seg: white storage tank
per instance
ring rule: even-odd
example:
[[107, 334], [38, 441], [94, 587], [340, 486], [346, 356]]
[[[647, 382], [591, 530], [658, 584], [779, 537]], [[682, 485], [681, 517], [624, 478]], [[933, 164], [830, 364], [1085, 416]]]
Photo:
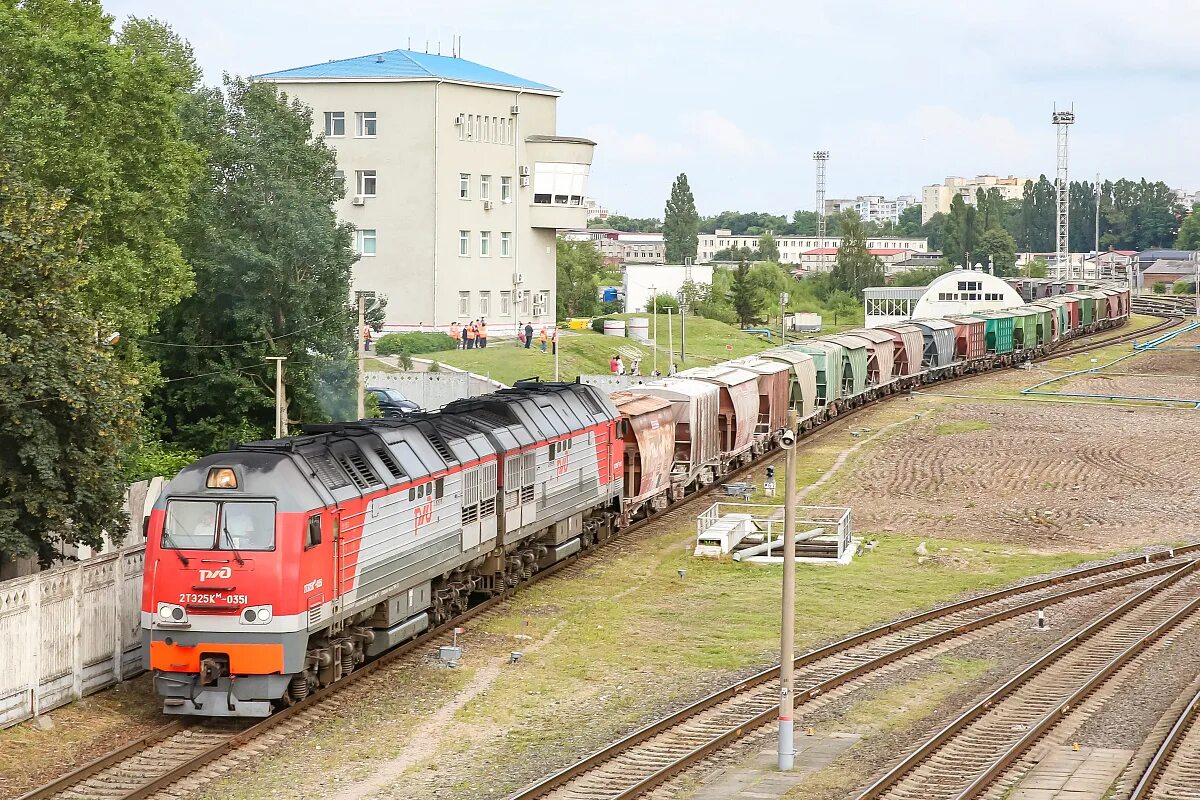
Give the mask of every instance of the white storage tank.
[[647, 342], [650, 340], [649, 331], [649, 318], [644, 318], [635, 317], [628, 320], [628, 337], [643, 342]]
[[607, 336], [625, 337], [626, 333], [626, 322], [623, 320], [616, 320], [611, 319], [604, 320], [603, 333]]

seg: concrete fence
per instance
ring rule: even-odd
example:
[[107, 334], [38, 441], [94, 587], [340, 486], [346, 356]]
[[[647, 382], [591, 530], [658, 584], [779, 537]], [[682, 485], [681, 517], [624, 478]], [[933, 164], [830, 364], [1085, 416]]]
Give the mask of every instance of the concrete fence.
[[142, 643], [140, 631], [140, 607], [145, 545], [137, 544], [69, 565], [0, 583], [0, 727], [7, 727], [142, 672]]
[[476, 374], [441, 365], [439, 372], [420, 371], [430, 364], [430, 360], [413, 358], [415, 371], [395, 372], [366, 372], [367, 385], [397, 389], [408, 398], [426, 410], [436, 410], [456, 399], [471, 397], [493, 392], [501, 388], [506, 388], [504, 384]]

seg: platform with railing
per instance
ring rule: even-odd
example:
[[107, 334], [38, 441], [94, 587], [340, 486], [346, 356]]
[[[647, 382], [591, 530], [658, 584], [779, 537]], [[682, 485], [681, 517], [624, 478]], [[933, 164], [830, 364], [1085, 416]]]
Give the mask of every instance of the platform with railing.
[[[782, 563], [783, 507], [779, 505], [719, 501], [706, 508], [697, 518], [697, 542], [694, 552], [695, 556], [721, 557], [730, 556], [735, 560], [750, 563]], [[796, 524], [796, 554], [798, 562], [849, 564], [855, 549], [851, 525], [851, 509], [842, 507], [798, 506]]]

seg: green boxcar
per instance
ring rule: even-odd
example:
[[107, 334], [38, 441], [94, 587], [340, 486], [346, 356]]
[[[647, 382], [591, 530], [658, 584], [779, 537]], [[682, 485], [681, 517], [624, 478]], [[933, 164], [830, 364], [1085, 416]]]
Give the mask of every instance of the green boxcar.
[[1006, 311], [1013, 316], [1013, 349], [1030, 349], [1036, 347], [1039, 343], [1039, 315], [1037, 310], [1029, 307], [1020, 307]]
[[1095, 319], [1095, 298], [1081, 293], [1075, 293], [1070, 296], [1079, 299], [1080, 311], [1080, 325], [1090, 325]]
[[976, 315], [986, 320], [986, 340], [988, 353], [1007, 354], [1013, 352], [1014, 317], [1010, 312], [999, 311]]
[[1053, 329], [1053, 323], [1052, 318], [1056, 312], [1035, 307], [1030, 309], [1035, 312], [1036, 322], [1037, 345], [1045, 345], [1051, 341]]

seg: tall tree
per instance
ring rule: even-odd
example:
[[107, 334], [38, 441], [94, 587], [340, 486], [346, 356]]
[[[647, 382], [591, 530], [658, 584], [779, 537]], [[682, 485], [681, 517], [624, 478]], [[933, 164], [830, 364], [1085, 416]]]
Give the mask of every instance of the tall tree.
[[663, 228], [666, 264], [684, 264], [686, 258], [696, 258], [698, 246], [699, 218], [696, 210], [693, 196], [689, 187], [686, 174], [681, 173], [674, 181], [665, 209]]
[[1009, 232], [1000, 227], [995, 227], [983, 233], [974, 253], [975, 260], [986, 268], [990, 264], [994, 266], [996, 275], [1007, 276], [1015, 274], [1016, 254], [1016, 243]]
[[949, 265], [956, 265], [969, 266], [967, 249], [968, 248], [967, 237], [968, 220], [967, 207], [961, 195], [956, 194], [951, 202], [950, 211], [945, 220], [942, 249], [944, 261]]
[[765, 232], [759, 238], [758, 253], [761, 260], [774, 263], [778, 263], [780, 259], [780, 253], [775, 237], [769, 232]]
[[937, 212], [932, 215], [929, 220], [921, 225], [920, 234], [927, 238], [930, 250], [936, 252], [944, 252], [945, 236], [945, 230], [947, 215]]
[[842, 240], [831, 275], [831, 285], [833, 289], [849, 292], [856, 297], [860, 296], [862, 290], [867, 287], [881, 285], [884, 277], [882, 264], [877, 257], [869, 253], [866, 244], [866, 233], [861, 219], [856, 211], [846, 211], [837, 215]]
[[733, 273], [732, 283], [729, 290], [729, 299], [738, 321], [743, 327], [752, 323], [758, 318], [762, 308], [762, 297], [760, 289], [752, 277], [749, 264], [743, 260]]
[[920, 205], [909, 205], [901, 212], [896, 230], [896, 234], [901, 236], [912, 237], [921, 235], [921, 231], [922, 225], [921, 221], [922, 215], [922, 210]]
[[187, 118], [189, 134], [210, 153], [208, 186], [196, 193], [194, 207], [179, 236], [196, 271], [196, 293], [164, 314], [161, 339], [171, 343], [188, 342], [190, 347], [161, 347], [162, 372], [171, 380], [156, 392], [156, 410], [176, 443], [205, 450], [223, 446], [231, 438], [256, 438], [271, 433], [274, 420], [274, 378], [263, 358], [286, 356], [286, 414], [291, 423], [343, 418], [353, 413], [355, 316], [348, 303], [352, 228], [338, 223], [331, 205], [344, 194], [333, 151], [311, 136], [311, 110], [277, 92], [274, 85], [227, 78], [224, 93], [214, 88], [199, 92]]
[[599, 305], [598, 295], [599, 275], [603, 268], [603, 258], [591, 242], [568, 241], [559, 237], [556, 244], [557, 292], [556, 310], [558, 319], [564, 320], [570, 317], [590, 316], [595, 313]]
[[97, 332], [84, 290], [88, 272], [80, 266], [80, 252], [91, 221], [81, 205], [71, 203], [65, 191], [49, 193], [16, 175], [10, 162], [0, 162], [0, 295], [0, 552], [37, 555], [43, 563], [51, 562], [61, 544], [100, 545], [105, 529], [119, 539], [123, 528], [121, 507], [123, 488], [119, 481], [124, 450], [138, 434], [138, 391], [115, 367], [115, 352], [97, 341]]
[[1175, 245], [1176, 249], [1187, 250], [1200, 250], [1200, 212], [1200, 204], [1195, 204], [1188, 215], [1180, 226]]

